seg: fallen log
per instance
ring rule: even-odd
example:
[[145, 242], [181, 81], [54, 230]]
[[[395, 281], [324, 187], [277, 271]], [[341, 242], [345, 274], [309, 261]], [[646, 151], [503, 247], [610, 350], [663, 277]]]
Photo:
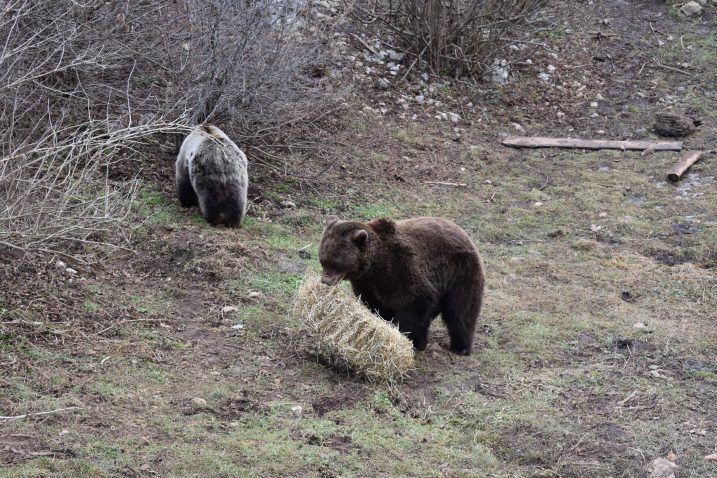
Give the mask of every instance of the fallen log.
[[717, 150], [711, 150], [707, 151], [694, 151], [685, 153], [677, 164], [676, 164], [667, 172], [667, 179], [673, 182], [678, 181], [682, 175], [686, 172], [689, 167], [699, 160], [704, 155], [713, 153]]
[[567, 138], [531, 137], [525, 137], [509, 136], [502, 140], [502, 145], [521, 148], [544, 148], [548, 147], [567, 148], [596, 150], [601, 149], [633, 150], [680, 151], [683, 143], [675, 141], [667, 141], [631, 140], [627, 141], [617, 140], [590, 140]]

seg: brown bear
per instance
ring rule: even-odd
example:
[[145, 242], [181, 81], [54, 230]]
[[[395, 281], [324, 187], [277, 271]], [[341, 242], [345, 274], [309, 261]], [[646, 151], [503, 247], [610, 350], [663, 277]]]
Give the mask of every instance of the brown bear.
[[484, 271], [479, 253], [466, 232], [453, 222], [442, 218], [425, 217], [399, 221], [378, 219], [365, 223], [335, 220], [326, 226], [319, 248], [319, 259], [323, 269], [322, 283], [333, 286], [343, 279], [349, 280], [356, 295], [371, 309], [387, 320], [396, 322], [400, 330], [408, 335], [417, 350], [425, 350], [430, 322], [441, 313], [449, 334], [451, 351], [460, 355], [470, 355], [474, 332], [482, 303], [484, 288]]

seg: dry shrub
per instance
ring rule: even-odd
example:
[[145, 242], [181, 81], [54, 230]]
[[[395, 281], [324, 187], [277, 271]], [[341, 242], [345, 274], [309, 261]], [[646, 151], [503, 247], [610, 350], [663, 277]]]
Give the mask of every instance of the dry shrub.
[[492, 64], [507, 41], [517, 38], [516, 31], [527, 30], [532, 21], [531, 15], [543, 0], [376, 0], [365, 9], [355, 4], [354, 8], [365, 22], [379, 21], [397, 41], [398, 45], [418, 61], [421, 67], [427, 67], [437, 74], [445, 74], [457, 77], [479, 77], [489, 71]]
[[139, 157], [153, 157], [159, 144], [177, 145], [190, 126], [202, 122], [215, 122], [246, 150], [259, 149], [270, 154], [273, 148], [303, 147], [319, 130], [319, 122], [333, 100], [322, 88], [321, 79], [312, 78], [313, 66], [322, 60], [318, 40], [301, 29], [299, 5], [293, 0], [195, 0], [124, 2], [57, 0], [10, 0], [0, 5], [0, 164], [0, 245], [0, 252], [10, 249], [24, 253], [43, 251], [86, 253], [81, 244], [122, 245], [128, 240], [126, 219], [137, 187], [137, 181], [111, 181], [113, 166], [130, 177], [138, 172]]
[[305, 279], [295, 299], [294, 312], [317, 342], [319, 353], [333, 363], [342, 366], [346, 366], [372, 382], [384, 382], [393, 383], [403, 380], [409, 371], [414, 368], [414, 353], [411, 341], [394, 326], [371, 312], [355, 297], [343, 287], [329, 287], [321, 284], [319, 275], [308, 271]]

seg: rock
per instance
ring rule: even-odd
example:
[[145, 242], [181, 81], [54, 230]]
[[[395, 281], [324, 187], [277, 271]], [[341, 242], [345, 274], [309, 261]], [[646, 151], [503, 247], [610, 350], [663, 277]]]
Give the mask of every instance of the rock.
[[420, 104], [423, 103], [425, 98], [424, 95], [418, 95], [414, 98], [416, 102]]
[[280, 204], [283, 208], [291, 209], [292, 208], [296, 208], [296, 204], [292, 201], [288, 200], [283, 200], [285, 201], [281, 201]]
[[303, 411], [303, 407], [300, 405], [296, 405], [292, 407], [291, 410], [294, 415], [294, 416], [299, 417], [302, 415]]
[[393, 61], [402, 61], [406, 55], [403, 53], [390, 50], [389, 49], [388, 53], [389, 59]]
[[191, 399], [191, 404], [197, 408], [202, 409], [208, 408], [208, 404], [206, 400], [200, 397], [195, 397]]
[[378, 83], [379, 87], [384, 88], [389, 88], [391, 85], [390, 81], [388, 79], [384, 78], [380, 78], [378, 81]]
[[426, 82], [430, 81], [429, 80], [429, 75], [425, 72], [420, 75], [422, 80]]
[[232, 326], [231, 327], [231, 328], [236, 330], [240, 330], [244, 328], [244, 324], [242, 323], [238, 323]]
[[264, 295], [260, 292], [256, 291], [253, 291], [249, 293], [247, 297], [250, 299], [255, 299], [260, 298]]
[[695, 1], [691, 1], [681, 6], [680, 10], [685, 16], [690, 17], [701, 13], [702, 9], [701, 5]]
[[680, 137], [688, 135], [695, 131], [700, 122], [688, 116], [669, 112], [656, 113], [654, 130], [658, 135], [668, 137]]
[[68, 267], [66, 269], [65, 267], [64, 273], [69, 275], [73, 276], [77, 274], [77, 272], [75, 269]]
[[598, 106], [598, 102], [591, 102], [590, 105], [590, 107], [595, 108], [599, 107]]
[[717, 462], [717, 453], [713, 453], [704, 457], [705, 460], [713, 462]]
[[67, 267], [65, 263], [63, 261], [59, 260], [58, 260], [55, 265], [55, 271], [59, 274], [63, 274], [65, 271]]
[[189, 43], [183, 43], [181, 46], [181, 47], [184, 51], [188, 51], [190, 50], [190, 46]]
[[518, 132], [525, 135], [526, 131], [523, 126], [517, 123], [511, 123], [511, 124], [517, 132]]
[[649, 474], [649, 478], [675, 478], [675, 473], [678, 467], [676, 464], [664, 458], [657, 458], [649, 465], [647, 470]]
[[596, 100], [599, 101], [600, 101], [604, 100], [604, 97], [600, 94], [598, 93], [596, 96]]
[[225, 314], [237, 311], [239, 309], [235, 306], [224, 306], [222, 309], [222, 313]]
[[447, 115], [450, 121], [454, 123], [456, 123], [460, 121], [461, 119], [460, 115], [456, 114], [457, 113], [448, 112]]
[[554, 65], [550, 64], [549, 64], [547, 68], [548, 72], [551, 73], [555, 72], [556, 71], [556, 67]]
[[602, 228], [602, 226], [594, 224], [591, 224], [590, 229], [593, 232], [597, 232], [601, 230]]
[[550, 80], [550, 75], [544, 72], [542, 72], [538, 74], [538, 78], [541, 80], [546, 82]]
[[642, 322], [638, 322], [633, 325], [633, 327], [634, 329], [639, 330], [646, 330], [648, 329], [647, 325]]
[[500, 59], [496, 58], [493, 62], [491, 69], [491, 81], [495, 83], [504, 83], [508, 80], [510, 67], [508, 63], [505, 59]]

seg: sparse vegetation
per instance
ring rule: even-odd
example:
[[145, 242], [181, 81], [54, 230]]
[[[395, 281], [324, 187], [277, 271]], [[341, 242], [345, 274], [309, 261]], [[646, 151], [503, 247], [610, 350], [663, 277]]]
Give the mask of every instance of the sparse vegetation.
[[[343, 128], [330, 129], [336, 147], [330, 154], [313, 156], [306, 172], [291, 178], [285, 167], [303, 161], [297, 150], [273, 148], [275, 158], [250, 156], [251, 206], [246, 223], [238, 230], [209, 227], [196, 210], [180, 209], [173, 195], [173, 137], [139, 122], [109, 131], [106, 111], [119, 108], [113, 119], [128, 121], [126, 86], [129, 78], [132, 112], [144, 113], [171, 96], [164, 69], [140, 55], [133, 74], [115, 39], [129, 46], [149, 33], [154, 2], [29, 2], [13, 0], [0, 7], [0, 31], [6, 40], [19, 11], [29, 14], [27, 24], [50, 15], [43, 28], [58, 29], [85, 7], [112, 19], [104, 62], [83, 64], [9, 88], [25, 69], [0, 69], [0, 149], [0, 213], [0, 260], [0, 477], [6, 477], [237, 476], [260, 477], [642, 477], [653, 458], [674, 457], [681, 477], [714, 477], [717, 466], [704, 458], [715, 451], [717, 403], [717, 277], [717, 160], [707, 155], [676, 185], [662, 178], [679, 155], [656, 153], [508, 149], [497, 144], [501, 134], [515, 134], [518, 122], [529, 135], [651, 138], [654, 112], [666, 109], [698, 115], [704, 124], [684, 140], [686, 150], [714, 148], [717, 9], [707, 5], [701, 18], [676, 21], [665, 2], [622, 3], [617, 16], [611, 2], [546, 2], [550, 14], [561, 20], [527, 40], [543, 44], [503, 87], [421, 76], [419, 64], [394, 91], [361, 78], [371, 54], [344, 23], [338, 30], [354, 59], [321, 66], [343, 75], [337, 82], [350, 85]], [[447, 335], [439, 323], [432, 327], [428, 350], [417, 355], [417, 371], [400, 387], [374, 385], [316, 360], [290, 307], [306, 267], [318, 271], [317, 248], [325, 219], [334, 213], [346, 218], [445, 216], [463, 226], [479, 245], [487, 270], [486, 302], [471, 357], [449, 355]], [[184, 37], [169, 28], [151, 58], [180, 74], [187, 40], [193, 53], [195, 34], [213, 28], [208, 18]], [[77, 39], [72, 58], [96, 59], [100, 42], [83, 42], [88, 31], [79, 25], [45, 37]], [[53, 184], [46, 206], [65, 196], [66, 215], [40, 215], [19, 193], [38, 194]], [[89, 175], [67, 174], [64, 149], [79, 142], [88, 148], [76, 150]], [[43, 226], [78, 226], [70, 241], [40, 241]], [[106, 102], [111, 91], [113, 102], [99, 110], [64, 109], [92, 93]], [[177, 22], [222, 3], [163, 2], [162, 7], [192, 6]], [[69, 127], [93, 114], [93, 128], [45, 129], [50, 123]], [[0, 65], [12, 60], [8, 53], [29, 37], [19, 35], [0, 54]], [[195, 119], [162, 118], [176, 132]], [[459, 122], [436, 119], [437, 111], [461, 112]], [[557, 69], [548, 82], [536, 78], [550, 64]], [[129, 146], [105, 149], [108, 134]], [[43, 180], [25, 189], [24, 173]], [[100, 237], [87, 233], [101, 218]], [[76, 273], [61, 272], [60, 259]], [[36, 148], [40, 156], [16, 156]], [[595, 38], [596, 29], [616, 35]], [[101, 248], [99, 240], [122, 247]]]

